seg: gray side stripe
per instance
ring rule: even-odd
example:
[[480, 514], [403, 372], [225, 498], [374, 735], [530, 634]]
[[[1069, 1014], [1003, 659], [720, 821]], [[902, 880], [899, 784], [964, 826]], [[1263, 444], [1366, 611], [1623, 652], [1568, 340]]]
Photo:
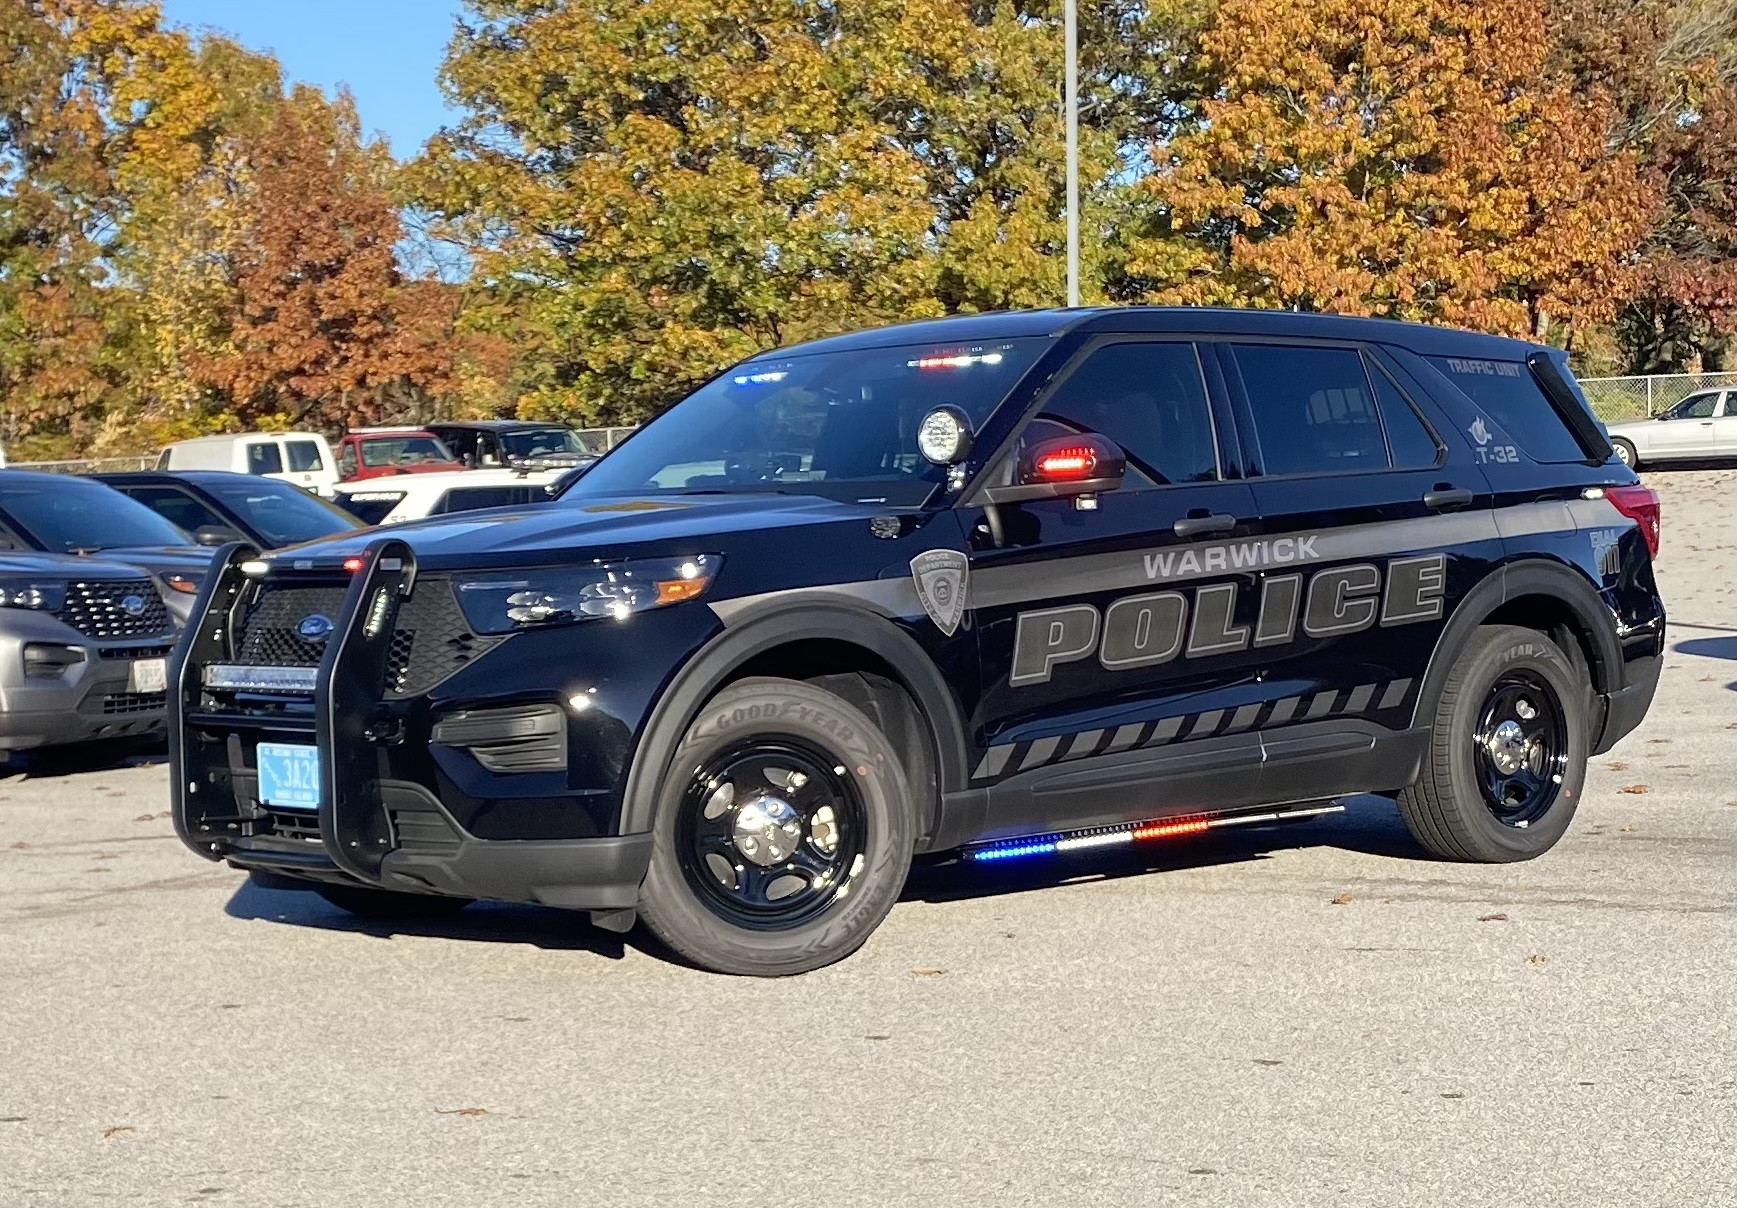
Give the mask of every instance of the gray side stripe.
[[1071, 759], [1092, 753], [1098, 744], [1104, 732], [1103, 728], [1077, 734], [1064, 755], [1062, 759]]
[[1350, 713], [1360, 713], [1366, 708], [1374, 693], [1376, 685], [1372, 684], [1364, 684], [1353, 689], [1344, 711]]
[[1398, 706], [1403, 700], [1412, 682], [1410, 678], [1391, 681], [1376, 707], [1380, 709], [1386, 709]]
[[1303, 720], [1315, 720], [1325, 715], [1331, 710], [1338, 695], [1337, 689], [1316, 694]]
[[1051, 736], [1036, 740], [1032, 744], [1020, 766], [1020, 770], [1025, 770], [1046, 762], [1053, 754], [1059, 745], [1061, 740], [1059, 736]]
[[1111, 741], [1106, 749], [1106, 753], [1111, 753], [1124, 749], [1133, 745], [1145, 727], [1144, 723], [1123, 725], [1117, 729]]
[[1157, 722], [1152, 733], [1143, 745], [1152, 746], [1169, 740], [1178, 732], [1184, 719], [1180, 717], [1173, 717], [1161, 720]]
[[1014, 744], [1004, 744], [989, 747], [973, 775], [973, 780], [997, 776], [1013, 752]]
[[1243, 730], [1251, 726], [1264, 705], [1256, 703], [1243, 706], [1237, 709], [1230, 724], [1227, 728], [1227, 733]]
[[1224, 715], [1225, 711], [1221, 709], [1209, 711], [1199, 715], [1189, 733], [1190, 738], [1206, 736], [1216, 729]]
[[1277, 726], [1289, 721], [1300, 701], [1301, 697], [1287, 697], [1275, 702], [1267, 724], [1271, 726]]

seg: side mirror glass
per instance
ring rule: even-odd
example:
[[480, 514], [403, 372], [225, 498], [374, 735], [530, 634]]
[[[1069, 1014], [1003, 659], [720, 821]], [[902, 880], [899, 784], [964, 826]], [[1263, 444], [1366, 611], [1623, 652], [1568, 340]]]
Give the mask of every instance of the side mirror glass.
[[244, 539], [241, 534], [228, 527], [219, 525], [204, 525], [197, 528], [192, 535], [196, 545], [216, 547]]
[[1121, 485], [1125, 471], [1125, 455], [1117, 443], [1097, 434], [1056, 436], [1035, 442], [1021, 453], [1014, 468], [1014, 478], [1011, 484], [992, 488], [986, 493], [990, 501], [999, 503], [1044, 498], [1078, 497], [1116, 489]]

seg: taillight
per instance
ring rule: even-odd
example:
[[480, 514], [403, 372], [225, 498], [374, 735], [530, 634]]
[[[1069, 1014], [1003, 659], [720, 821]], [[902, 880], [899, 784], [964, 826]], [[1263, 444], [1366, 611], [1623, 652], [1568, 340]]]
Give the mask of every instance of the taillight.
[[1657, 558], [1661, 540], [1661, 505], [1657, 491], [1640, 485], [1606, 486], [1605, 496], [1623, 515], [1635, 521], [1639, 527], [1651, 556]]

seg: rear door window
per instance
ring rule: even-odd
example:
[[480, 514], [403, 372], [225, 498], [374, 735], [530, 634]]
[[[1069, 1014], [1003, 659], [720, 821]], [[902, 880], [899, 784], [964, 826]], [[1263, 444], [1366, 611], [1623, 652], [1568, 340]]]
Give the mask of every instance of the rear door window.
[[277, 444], [273, 442], [258, 442], [247, 445], [248, 473], [264, 475], [283, 472], [283, 460]]
[[1359, 352], [1346, 348], [1240, 344], [1231, 346], [1232, 357], [1249, 400], [1261, 449], [1263, 473], [1270, 475], [1359, 472], [1386, 469], [1389, 464], [1379, 412]]
[[1413, 405], [1379, 366], [1368, 366], [1368, 372], [1385, 426], [1393, 467], [1401, 469], [1422, 469], [1437, 466], [1444, 448]]
[[1487, 416], [1498, 423], [1510, 439], [1534, 460], [1542, 462], [1584, 461], [1588, 456], [1523, 361], [1437, 356], [1425, 358], [1478, 406]]
[[290, 467], [293, 472], [305, 472], [318, 471], [324, 468], [320, 448], [317, 442], [306, 440], [292, 440], [285, 442]]

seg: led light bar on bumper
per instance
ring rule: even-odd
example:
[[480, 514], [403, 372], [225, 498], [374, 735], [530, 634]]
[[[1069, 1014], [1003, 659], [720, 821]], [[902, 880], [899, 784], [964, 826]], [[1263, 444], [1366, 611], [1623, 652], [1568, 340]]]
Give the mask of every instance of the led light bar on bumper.
[[721, 555], [705, 554], [680, 557], [636, 559], [577, 568], [545, 568], [513, 572], [495, 572], [456, 579], [458, 601], [470, 625], [478, 634], [500, 634], [537, 626], [571, 623], [598, 618], [625, 619], [635, 613], [697, 598], [707, 590], [722, 563]]
[[1193, 815], [1012, 839], [968, 849], [964, 854], [971, 862], [994, 862], [1034, 856], [1063, 854], [1074, 851], [1122, 846], [1140, 842], [1197, 834], [1219, 828], [1298, 819], [1343, 811], [1341, 803], [1275, 811], [1214, 816]]

